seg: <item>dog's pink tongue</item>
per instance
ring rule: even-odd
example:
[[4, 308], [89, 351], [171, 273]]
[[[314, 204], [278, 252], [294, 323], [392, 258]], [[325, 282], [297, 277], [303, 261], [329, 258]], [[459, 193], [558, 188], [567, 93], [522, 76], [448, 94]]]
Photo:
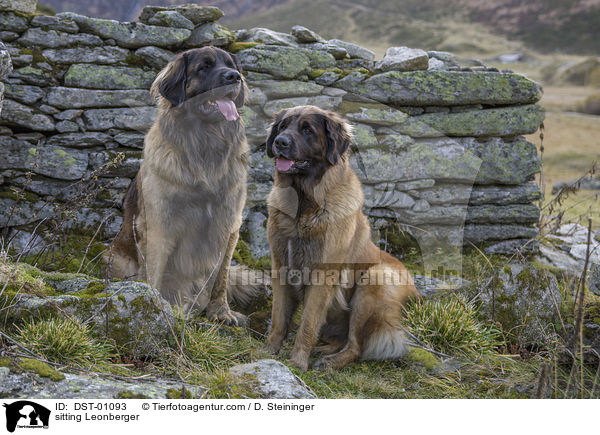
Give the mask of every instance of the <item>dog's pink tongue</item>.
[[239, 115], [236, 108], [235, 104], [232, 100], [226, 99], [215, 100], [217, 105], [220, 111], [223, 115], [228, 121], [233, 121], [238, 119]]
[[294, 163], [294, 161], [283, 158], [277, 158], [276, 161], [276, 166], [277, 170], [282, 171], [284, 172], [289, 170], [292, 166]]

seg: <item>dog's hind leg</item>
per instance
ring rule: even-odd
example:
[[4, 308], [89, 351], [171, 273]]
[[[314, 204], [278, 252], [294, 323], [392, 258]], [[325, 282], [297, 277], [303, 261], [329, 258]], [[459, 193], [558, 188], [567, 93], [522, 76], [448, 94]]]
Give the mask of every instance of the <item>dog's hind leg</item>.
[[222, 322], [228, 325], [236, 325], [243, 326], [246, 322], [246, 317], [242, 314], [231, 310], [228, 303], [227, 293], [229, 269], [234, 250], [239, 236], [238, 231], [234, 231], [230, 236], [226, 247], [225, 252], [220, 264], [212, 291], [210, 301], [207, 307], [206, 313], [209, 319], [218, 322]]
[[343, 349], [338, 353], [321, 358], [314, 364], [313, 368], [322, 369], [327, 367], [340, 368], [359, 360], [372, 360], [395, 359], [401, 357], [406, 351], [406, 338], [400, 322], [402, 302], [412, 293], [412, 285], [402, 285], [400, 281], [400, 271], [386, 265], [377, 265], [369, 270], [369, 277], [379, 278], [389, 276], [394, 282], [375, 282], [358, 286], [351, 302], [348, 341]]

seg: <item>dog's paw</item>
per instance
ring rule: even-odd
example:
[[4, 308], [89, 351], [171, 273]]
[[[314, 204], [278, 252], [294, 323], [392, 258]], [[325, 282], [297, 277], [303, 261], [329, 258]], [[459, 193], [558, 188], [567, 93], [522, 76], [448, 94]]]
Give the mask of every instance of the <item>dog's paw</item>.
[[320, 358], [314, 363], [313, 362], [312, 368], [316, 370], [324, 370], [330, 367], [330, 363], [329, 362], [331, 358], [329, 358], [325, 356]]
[[290, 365], [297, 368], [303, 372], [307, 371], [308, 367], [308, 359], [303, 357], [300, 357], [292, 355], [292, 356], [289, 363]]
[[247, 322], [246, 316], [240, 313], [233, 311], [228, 307], [222, 307], [212, 312], [208, 312], [207, 315], [211, 321], [224, 324], [230, 326], [246, 326]]

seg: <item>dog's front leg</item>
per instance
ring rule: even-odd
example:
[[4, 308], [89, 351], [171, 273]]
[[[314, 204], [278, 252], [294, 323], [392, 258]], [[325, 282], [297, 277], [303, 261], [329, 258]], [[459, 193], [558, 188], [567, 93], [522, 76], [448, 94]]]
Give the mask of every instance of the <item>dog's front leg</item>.
[[286, 281], [285, 271], [281, 268], [281, 264], [276, 257], [272, 255], [272, 294], [273, 292], [271, 329], [267, 341], [270, 352], [274, 354], [278, 353], [287, 334], [291, 319], [297, 307], [298, 302], [294, 296], [293, 290]]
[[223, 258], [218, 270], [213, 289], [212, 288], [211, 298], [206, 310], [208, 318], [217, 322], [222, 322], [228, 325], [241, 326], [246, 324], [246, 317], [242, 314], [231, 310], [228, 303], [227, 296], [228, 281], [229, 269], [234, 250], [239, 236], [238, 231], [236, 231], [230, 235]]
[[325, 285], [321, 286], [314, 285], [308, 288], [305, 300], [305, 304], [301, 323], [296, 335], [296, 340], [291, 355], [291, 364], [304, 371], [308, 368], [308, 360], [311, 353], [318, 340], [320, 331], [326, 319], [328, 309], [335, 295], [335, 291], [334, 287]]

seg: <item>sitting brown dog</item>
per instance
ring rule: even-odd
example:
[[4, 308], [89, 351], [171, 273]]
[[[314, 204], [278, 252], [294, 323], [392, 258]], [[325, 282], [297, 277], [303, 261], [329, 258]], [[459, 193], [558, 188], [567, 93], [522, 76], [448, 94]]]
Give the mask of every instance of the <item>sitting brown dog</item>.
[[310, 105], [280, 111], [270, 129], [267, 141], [267, 154], [276, 159], [275, 183], [268, 199], [268, 238], [272, 254], [273, 290], [272, 324], [268, 344], [271, 351], [277, 354], [288, 331], [291, 319], [299, 303], [304, 302], [304, 309], [291, 356], [291, 363], [304, 371], [308, 368], [309, 357], [319, 338], [327, 344], [316, 349], [325, 355], [314, 364], [315, 368], [340, 368], [359, 360], [376, 360], [398, 358], [405, 352], [405, 336], [400, 324], [402, 306], [409, 297], [418, 295], [409, 273], [401, 262], [381, 250], [372, 242], [369, 223], [362, 212], [363, 196], [360, 182], [348, 163], [347, 150], [351, 140], [348, 124], [336, 114]]

